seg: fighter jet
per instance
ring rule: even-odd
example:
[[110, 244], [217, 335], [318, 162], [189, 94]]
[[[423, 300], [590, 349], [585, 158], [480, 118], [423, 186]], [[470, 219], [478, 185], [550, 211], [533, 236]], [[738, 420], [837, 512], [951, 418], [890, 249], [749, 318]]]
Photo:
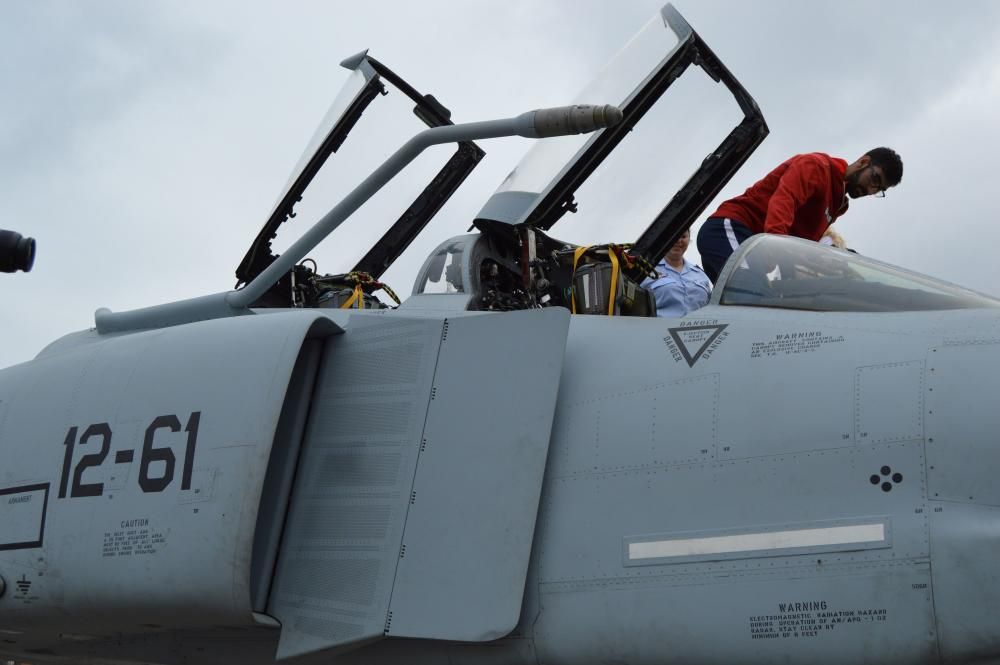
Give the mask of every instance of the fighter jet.
[[[872, 259], [784, 236], [756, 236], [731, 256], [707, 307], [679, 319], [659, 318], [642, 279], [765, 138], [768, 129], [754, 100], [673, 7], [666, 5], [571, 106], [492, 121], [453, 124], [450, 111], [365, 52], [344, 61], [350, 79], [239, 267], [236, 289], [129, 312], [97, 311], [94, 327], [56, 340], [31, 361], [0, 370], [0, 658], [18, 662], [212, 664], [320, 663], [517, 664], [987, 663], [1000, 661], [1000, 633], [993, 612], [1000, 599], [993, 558], [1000, 545], [1000, 451], [993, 440], [1000, 427], [1000, 301]], [[651, 151], [644, 128], [673, 104], [673, 91], [692, 78], [724, 95], [738, 119], [670, 199], [650, 188], [639, 206], [613, 193], [625, 181], [617, 155], [629, 153], [677, 170], [668, 146]], [[469, 233], [443, 240], [422, 265], [410, 295], [396, 306], [382, 277], [484, 156], [480, 141], [511, 135], [536, 137], [533, 148], [472, 219]], [[384, 97], [407, 98], [426, 127], [317, 220], [291, 219], [314, 177]], [[455, 152], [357, 263], [322, 273], [309, 253], [428, 146], [445, 144]], [[583, 245], [556, 238], [597, 208], [610, 236], [623, 218], [642, 216], [643, 233], [606, 244]], [[312, 224], [280, 255], [270, 245], [277, 232]]]

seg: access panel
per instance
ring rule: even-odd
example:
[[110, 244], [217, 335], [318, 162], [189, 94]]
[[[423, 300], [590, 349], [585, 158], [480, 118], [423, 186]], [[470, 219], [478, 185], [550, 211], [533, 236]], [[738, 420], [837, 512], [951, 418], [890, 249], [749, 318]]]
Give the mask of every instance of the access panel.
[[470, 641], [493, 641], [511, 632], [519, 618], [539, 502], [570, 317], [565, 308], [459, 318], [447, 320], [435, 377], [391, 604], [387, 634], [392, 636]]
[[279, 659], [322, 650], [334, 655], [389, 636], [486, 642], [509, 633], [519, 620], [569, 320], [566, 310], [540, 311], [412, 319], [372, 314], [353, 315], [345, 334], [327, 342], [311, 408], [268, 611], [282, 623]]

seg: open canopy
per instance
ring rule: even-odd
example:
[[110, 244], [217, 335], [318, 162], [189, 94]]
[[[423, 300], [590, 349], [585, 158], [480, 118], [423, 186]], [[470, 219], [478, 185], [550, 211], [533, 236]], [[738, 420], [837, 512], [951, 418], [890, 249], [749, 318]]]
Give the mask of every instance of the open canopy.
[[[294, 208], [331, 155], [337, 152], [372, 103], [390, 93], [401, 95], [413, 103], [412, 112], [425, 126], [434, 127], [452, 124], [449, 111], [431, 95], [423, 95], [383, 64], [363, 52], [341, 63], [351, 74], [320, 124], [291, 174], [268, 218], [236, 271], [238, 284], [249, 282], [274, 261], [271, 244], [280, 226], [295, 215]], [[381, 237], [351, 269], [378, 277], [404, 251], [481, 160], [486, 153], [474, 143], [462, 142], [457, 145], [453, 155], [436, 174], [429, 178], [426, 186]]]
[[559, 236], [577, 243], [592, 244], [571, 234], [581, 226], [594, 226], [604, 241], [634, 242], [636, 251], [651, 259], [658, 259], [694, 222], [769, 132], [755, 101], [672, 5], [667, 4], [641, 29], [574, 101], [583, 104], [614, 104], [623, 110], [623, 122], [594, 134], [553, 138], [537, 142], [482, 208], [477, 218], [548, 230], [568, 212], [581, 213], [559, 230]]

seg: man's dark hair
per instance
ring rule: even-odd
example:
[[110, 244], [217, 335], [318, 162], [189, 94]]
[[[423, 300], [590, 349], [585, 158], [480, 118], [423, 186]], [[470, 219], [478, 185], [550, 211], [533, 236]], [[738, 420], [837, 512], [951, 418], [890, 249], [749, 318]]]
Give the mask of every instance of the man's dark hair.
[[873, 166], [881, 167], [882, 171], [885, 176], [885, 187], [892, 187], [898, 184], [901, 180], [903, 172], [903, 165], [900, 156], [892, 149], [885, 147], [877, 147], [865, 153], [870, 159]]

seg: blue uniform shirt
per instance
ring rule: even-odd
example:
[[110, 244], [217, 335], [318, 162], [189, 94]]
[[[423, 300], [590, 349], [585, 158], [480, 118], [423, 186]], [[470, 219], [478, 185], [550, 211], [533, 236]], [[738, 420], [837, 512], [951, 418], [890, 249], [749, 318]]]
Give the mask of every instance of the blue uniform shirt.
[[657, 279], [648, 278], [642, 282], [642, 286], [653, 291], [657, 309], [657, 317], [679, 317], [707, 305], [711, 291], [711, 282], [701, 268], [685, 260], [683, 269], [679, 272], [667, 264], [664, 258], [655, 267], [658, 275]]

